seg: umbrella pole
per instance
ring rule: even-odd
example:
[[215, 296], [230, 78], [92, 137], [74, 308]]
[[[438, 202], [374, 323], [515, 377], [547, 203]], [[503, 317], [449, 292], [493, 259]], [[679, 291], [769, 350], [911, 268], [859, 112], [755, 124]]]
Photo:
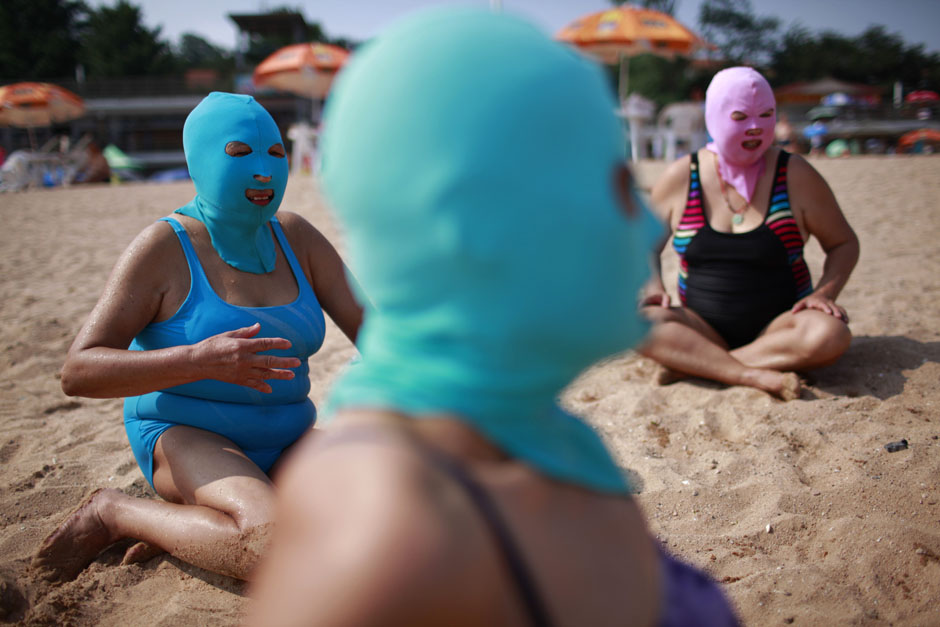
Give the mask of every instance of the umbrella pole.
[[619, 95], [621, 104], [625, 103], [628, 95], [629, 87], [629, 56], [624, 53], [620, 53], [619, 58], [619, 72], [618, 83]]
[[[629, 87], [629, 56], [621, 51], [619, 58], [618, 93], [621, 109], [625, 111]], [[632, 161], [636, 162], [638, 159], [638, 137], [639, 125], [636, 119], [627, 118], [630, 140], [630, 149]]]
[[27, 126], [28, 137], [29, 139], [31, 151], [36, 152], [36, 142], [34, 130], [32, 126]]

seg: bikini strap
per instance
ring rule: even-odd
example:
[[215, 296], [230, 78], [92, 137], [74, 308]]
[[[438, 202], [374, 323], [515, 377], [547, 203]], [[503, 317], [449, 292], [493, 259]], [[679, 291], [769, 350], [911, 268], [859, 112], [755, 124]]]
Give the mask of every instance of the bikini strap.
[[552, 625], [547, 608], [536, 586], [534, 578], [508, 524], [492, 498], [461, 464], [449, 455], [415, 438], [366, 426], [349, 427], [326, 434], [318, 440], [318, 446], [325, 447], [354, 442], [376, 443], [382, 440], [399, 439], [411, 446], [433, 468], [440, 472], [462, 488], [476, 509], [498, 547], [523, 603], [527, 609], [532, 627], [548, 627]]
[[424, 449], [424, 455], [435, 467], [462, 487], [477, 509], [498, 546], [524, 604], [528, 611], [531, 624], [535, 627], [548, 627], [552, 624], [546, 607], [536, 585], [535, 580], [508, 524], [489, 494], [476, 482], [462, 466], [449, 456], [420, 442], [419, 447]]

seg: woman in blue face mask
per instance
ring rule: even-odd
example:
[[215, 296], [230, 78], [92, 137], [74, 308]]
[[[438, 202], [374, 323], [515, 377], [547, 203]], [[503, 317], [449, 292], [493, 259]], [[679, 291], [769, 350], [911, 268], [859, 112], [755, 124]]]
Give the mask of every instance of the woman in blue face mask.
[[109, 544], [127, 537], [142, 541], [129, 550], [124, 560], [133, 562], [162, 551], [209, 570], [240, 578], [248, 578], [264, 543], [273, 511], [274, 494], [269, 473], [284, 451], [313, 426], [317, 412], [308, 397], [310, 386], [307, 360], [323, 344], [325, 310], [350, 340], [355, 341], [362, 313], [349, 288], [341, 259], [323, 235], [298, 215], [279, 211], [289, 173], [282, 139], [273, 118], [252, 97], [213, 92], [192, 111], [183, 127], [184, 150], [197, 194], [188, 204], [144, 230], [121, 256], [99, 301], [68, 352], [61, 379], [65, 394], [98, 398], [124, 397], [124, 419], [128, 438], [142, 472], [163, 501], [132, 498], [116, 490], [98, 490], [41, 545], [32, 565], [49, 579], [72, 579]]
[[403, 21], [360, 49], [338, 79], [327, 108], [323, 152], [322, 184], [348, 235], [351, 266], [370, 303], [359, 339], [362, 361], [349, 369], [331, 392], [327, 412], [335, 421], [315, 440], [307, 440], [287, 467], [270, 561], [259, 570], [255, 624], [341, 625], [728, 625], [734, 619], [718, 588], [697, 572], [658, 552], [621, 470], [591, 427], [556, 404], [560, 389], [595, 360], [635, 345], [647, 330], [633, 302], [648, 274], [646, 259], [662, 229], [632, 188], [611, 91], [601, 69], [519, 19], [475, 9], [435, 8]]

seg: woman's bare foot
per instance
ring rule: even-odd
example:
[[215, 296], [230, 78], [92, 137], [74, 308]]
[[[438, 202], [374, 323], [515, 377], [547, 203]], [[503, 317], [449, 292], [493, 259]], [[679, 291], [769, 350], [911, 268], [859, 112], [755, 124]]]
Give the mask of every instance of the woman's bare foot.
[[115, 490], [99, 489], [89, 495], [41, 545], [32, 560], [31, 568], [47, 581], [65, 581], [73, 579], [103, 550], [117, 540], [102, 520], [99, 510], [103, 502], [113, 498]]
[[801, 396], [801, 383], [799, 378], [794, 372], [781, 372], [773, 370], [757, 369], [751, 369], [744, 374], [742, 384], [763, 390], [785, 401], [795, 400]]

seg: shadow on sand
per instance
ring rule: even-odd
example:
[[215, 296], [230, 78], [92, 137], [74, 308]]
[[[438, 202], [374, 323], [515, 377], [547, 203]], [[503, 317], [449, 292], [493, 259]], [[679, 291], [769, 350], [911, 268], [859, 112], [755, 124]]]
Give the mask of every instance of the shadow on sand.
[[834, 365], [813, 371], [810, 375], [813, 387], [834, 395], [853, 397], [870, 395], [884, 401], [903, 392], [906, 379], [905, 371], [914, 370], [929, 362], [940, 363], [940, 342], [921, 342], [902, 336], [859, 336], [854, 338], [848, 351]]

